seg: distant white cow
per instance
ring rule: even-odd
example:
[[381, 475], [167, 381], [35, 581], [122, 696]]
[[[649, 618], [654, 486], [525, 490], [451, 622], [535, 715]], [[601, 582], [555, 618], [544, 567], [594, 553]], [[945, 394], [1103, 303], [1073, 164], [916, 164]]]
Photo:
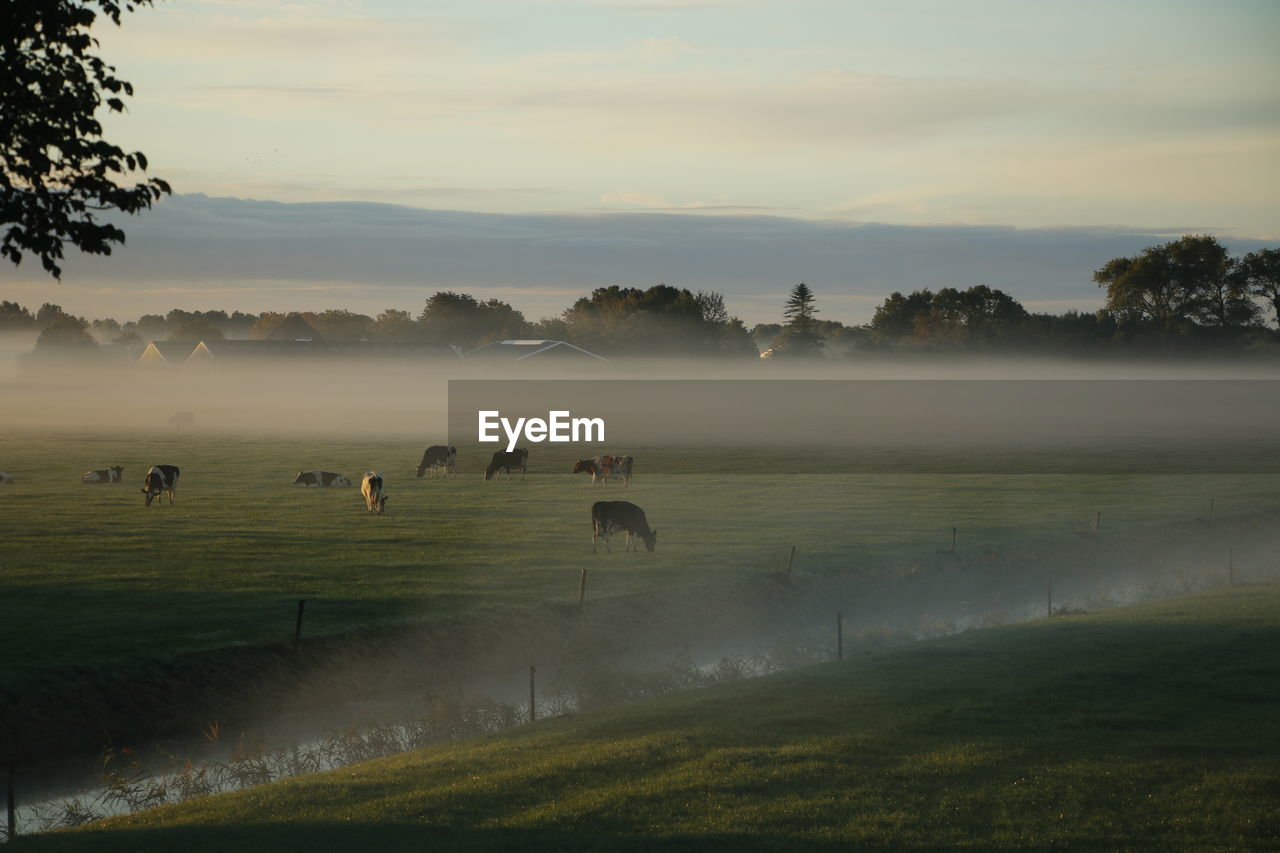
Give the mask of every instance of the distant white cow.
[[0, 472], [0, 484], [12, 484], [14, 481], [12, 477], [4, 472]]
[[382, 475], [374, 472], [366, 472], [362, 479], [361, 492], [365, 499], [369, 513], [374, 514], [383, 514], [387, 497], [384, 491], [384, 485]]
[[113, 466], [104, 470], [95, 470], [87, 472], [82, 476], [82, 483], [93, 484], [116, 483], [121, 481], [124, 466]]
[[316, 470], [308, 472], [299, 472], [293, 483], [302, 485], [306, 487], [348, 487], [352, 484], [350, 480], [337, 473]]
[[436, 445], [427, 448], [417, 469], [417, 477], [422, 478], [427, 470], [431, 470], [434, 476], [445, 476], [452, 471], [456, 476], [456, 448], [452, 446], [444, 446]]

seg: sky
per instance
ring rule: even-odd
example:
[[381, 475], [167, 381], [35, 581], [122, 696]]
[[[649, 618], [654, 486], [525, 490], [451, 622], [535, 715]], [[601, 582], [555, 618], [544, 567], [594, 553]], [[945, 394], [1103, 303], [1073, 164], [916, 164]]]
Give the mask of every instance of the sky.
[[826, 318], [863, 323], [891, 291], [985, 283], [1005, 288], [1035, 311], [1101, 307], [1092, 272], [1111, 258], [1190, 233], [1214, 233], [1239, 252], [1280, 243], [1280, 4], [1273, 2], [945, 0], [313, 0], [160, 0], [112, 25], [96, 26], [102, 53], [136, 89], [127, 113], [105, 121], [107, 139], [148, 154], [151, 174], [168, 179], [177, 195], [124, 226], [130, 242], [110, 257], [71, 258], [61, 286], [44, 280], [33, 261], [0, 270], [0, 286], [25, 304], [55, 301], [74, 313], [127, 319], [176, 307], [234, 310], [419, 309], [427, 295], [444, 288], [503, 298], [535, 318], [556, 313], [595, 286], [668, 284], [723, 292], [729, 309], [751, 323], [774, 320], [796, 281], [810, 283]]

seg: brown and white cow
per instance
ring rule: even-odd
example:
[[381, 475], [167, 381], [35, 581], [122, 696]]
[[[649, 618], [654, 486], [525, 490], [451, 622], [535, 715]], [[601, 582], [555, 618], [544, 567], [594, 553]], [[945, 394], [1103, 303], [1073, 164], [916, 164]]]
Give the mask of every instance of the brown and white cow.
[[612, 534], [620, 531], [626, 533], [626, 550], [640, 550], [633, 540], [639, 538], [649, 552], [655, 551], [657, 531], [649, 527], [644, 511], [633, 503], [622, 501], [600, 501], [592, 504], [591, 513], [593, 532], [592, 541], [593, 553], [596, 553], [596, 538], [603, 539], [607, 552], [612, 552], [609, 543]]
[[380, 514], [384, 512], [387, 496], [384, 490], [383, 476], [375, 472], [366, 472], [362, 479], [361, 492], [366, 501], [368, 512], [372, 514]]
[[149, 507], [154, 499], [159, 498], [162, 493], [167, 492], [171, 506], [174, 501], [174, 490], [180, 473], [178, 466], [166, 465], [159, 465], [151, 468], [145, 478], [144, 486], [141, 490], [145, 497], [145, 505]]
[[491, 480], [498, 471], [504, 471], [510, 479], [512, 469], [517, 469], [521, 471], [523, 481], [527, 468], [528, 452], [527, 448], [517, 448], [512, 451], [495, 451], [483, 477], [486, 481]]
[[308, 487], [349, 487], [352, 483], [348, 478], [336, 473], [316, 470], [308, 472], [299, 472], [292, 484]]
[[633, 465], [633, 456], [622, 456], [604, 455], [590, 459], [581, 459], [576, 462], [572, 473], [590, 473], [593, 485], [598, 479], [606, 486], [610, 478], [621, 479], [624, 486], [628, 484], [632, 475]]
[[85, 473], [82, 477], [82, 483], [93, 484], [116, 483], [121, 482], [124, 466], [113, 466], [104, 470], [93, 470]]
[[456, 475], [456, 448], [452, 446], [445, 446], [435, 445], [427, 448], [417, 469], [417, 477], [421, 479], [429, 468], [433, 472], [433, 477], [446, 475], [451, 472]]

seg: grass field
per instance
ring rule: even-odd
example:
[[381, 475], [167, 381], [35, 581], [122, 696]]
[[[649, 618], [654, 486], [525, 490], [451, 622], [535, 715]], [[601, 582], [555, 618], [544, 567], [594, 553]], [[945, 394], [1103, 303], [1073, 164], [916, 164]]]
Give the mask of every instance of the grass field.
[[[0, 583], [0, 706], [11, 715], [33, 696], [53, 703], [97, 685], [153, 680], [164, 666], [190, 667], [188, 657], [291, 643], [298, 599], [308, 600], [304, 633], [308, 640], [513, 608], [576, 601], [582, 569], [590, 569], [588, 596], [593, 600], [715, 589], [780, 570], [788, 546], [797, 545], [796, 576], [837, 576], [864, 595], [952, 565], [999, 597], [1002, 589], [1039, 590], [1044, 582], [1038, 561], [1078, 548], [1097, 511], [1102, 513], [1101, 538], [1142, 541], [1148, 557], [1159, 553], [1166, 528], [1206, 529], [1211, 498], [1219, 524], [1280, 508], [1280, 477], [1258, 475], [802, 475], [748, 473], [647, 475], [641, 449], [632, 486], [592, 487], [584, 475], [570, 475], [573, 453], [534, 453], [527, 480], [483, 482], [475, 453], [464, 454], [458, 480], [414, 479], [413, 471], [425, 442], [384, 438], [367, 441], [223, 434], [52, 432], [4, 435], [0, 455], [16, 483], [0, 488], [0, 534], [5, 544]], [[589, 506], [607, 495], [643, 505], [660, 536], [656, 554], [590, 553]], [[384, 473], [390, 497], [386, 516], [368, 517], [357, 489], [325, 490], [290, 486], [296, 470], [336, 470], [356, 480], [368, 468]], [[174, 463], [183, 468], [175, 504], [144, 508], [138, 489], [147, 466]], [[1112, 579], [1084, 561], [1055, 568], [1059, 595], [1103, 595]], [[1205, 571], [1205, 559], [1225, 564], [1220, 541], [1210, 558], [1180, 542], [1165, 559], [1192, 574]], [[127, 466], [121, 485], [82, 485], [80, 473], [113, 464]], [[1236, 558], [1242, 570], [1275, 563], [1242, 547]], [[952, 528], [958, 528], [956, 555], [951, 556]]]
[[87, 829], [23, 839], [23, 849], [40, 850], [418, 850], [431, 847], [459, 850], [772, 850], [871, 849], [1264, 850], [1280, 846], [1280, 732], [1273, 723], [1280, 712], [1280, 587], [1272, 584], [1219, 591], [1100, 613], [976, 631], [616, 710], [556, 718], [494, 736], [115, 819]]

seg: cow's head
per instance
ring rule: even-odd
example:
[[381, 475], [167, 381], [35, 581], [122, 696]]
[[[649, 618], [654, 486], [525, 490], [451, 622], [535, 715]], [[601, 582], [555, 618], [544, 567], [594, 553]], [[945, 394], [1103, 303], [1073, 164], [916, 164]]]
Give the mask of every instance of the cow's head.
[[657, 530], [652, 530], [647, 534], [640, 534], [640, 537], [644, 543], [646, 551], [653, 552], [656, 550], [656, 546]]
[[417, 469], [417, 478], [422, 478], [427, 470], [427, 466], [423, 465], [419, 465]]
[[158, 498], [162, 491], [162, 484], [158, 475], [149, 475], [146, 480], [144, 486], [141, 490], [145, 497], [145, 506], [149, 507], [152, 503], [153, 499]]
[[298, 472], [297, 476], [293, 482], [293, 484], [298, 484], [304, 482], [304, 472]]
[[375, 500], [374, 509], [375, 513], [380, 514], [384, 512], [386, 503], [388, 499], [386, 495], [381, 495]]
[[580, 459], [575, 464], [573, 471], [573, 473], [592, 473], [594, 469], [595, 461], [591, 459]]

